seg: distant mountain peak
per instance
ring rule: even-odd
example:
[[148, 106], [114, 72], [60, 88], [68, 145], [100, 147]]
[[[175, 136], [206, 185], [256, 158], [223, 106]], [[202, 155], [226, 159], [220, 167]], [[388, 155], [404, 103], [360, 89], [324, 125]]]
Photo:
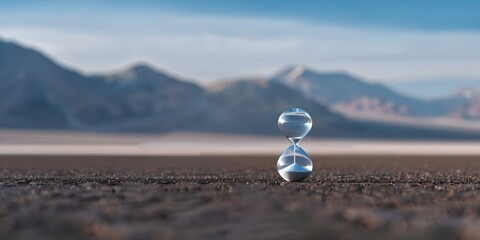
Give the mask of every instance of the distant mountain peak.
[[[64, 67], [57, 66], [59, 65], [48, 58], [42, 53], [35, 49], [28, 46], [23, 45], [13, 41], [3, 41], [0, 37], [0, 68], [6, 66], [10, 64], [14, 64], [18, 66], [22, 66], [22, 68], [28, 65], [29, 68], [39, 69], [52, 68], [57, 68], [57, 70]], [[14, 57], [7, 57], [12, 56]]]
[[347, 73], [343, 72], [318, 72], [310, 68], [303, 65], [295, 65], [284, 68], [272, 77], [270, 79], [277, 81], [283, 82], [284, 84], [291, 85], [301, 78], [327, 78], [331, 79], [335, 78], [339, 78], [358, 81], [357, 78]]
[[293, 83], [295, 80], [296, 79], [306, 72], [309, 71], [305, 66], [299, 65], [292, 65], [294, 66], [289, 66], [283, 69], [276, 74], [275, 73], [274, 79], [283, 79], [281, 80], [287, 83]]
[[293, 80], [297, 78], [306, 76], [311, 77], [338, 77], [355, 79], [359, 80], [361, 79], [357, 77], [348, 72], [344, 71], [318, 71], [309, 67], [302, 65], [294, 65], [283, 68], [276, 74], [272, 78], [277, 79], [287, 80], [285, 79]]
[[296, 66], [289, 72], [288, 73], [285, 77], [285, 78], [288, 82], [292, 82], [305, 72], [305, 67], [301, 66]]
[[146, 63], [139, 63], [132, 66], [133, 67], [128, 68], [128, 71], [131, 71], [137, 73], [155, 73], [159, 72], [155, 70], [155, 68], [150, 65]]
[[157, 70], [153, 67], [145, 63], [140, 63], [132, 66], [122, 71], [106, 76], [105, 79], [113, 81], [118, 81], [124, 83], [132, 83], [140, 81], [174, 81], [174, 78], [164, 73]]
[[128, 74], [136, 76], [136, 77], [149, 76], [165, 75], [165, 74], [160, 72], [150, 65], [149, 65], [145, 63], [138, 63], [140, 64], [136, 64], [126, 69], [123, 73], [128, 73]]

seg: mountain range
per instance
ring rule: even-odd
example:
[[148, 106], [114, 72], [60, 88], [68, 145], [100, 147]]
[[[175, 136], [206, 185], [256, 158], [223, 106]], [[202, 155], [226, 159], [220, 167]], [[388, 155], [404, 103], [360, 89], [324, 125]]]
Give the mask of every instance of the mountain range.
[[390, 87], [397, 92], [409, 96], [422, 99], [432, 99], [441, 98], [450, 95], [458, 90], [463, 89], [480, 88], [480, 80], [473, 79], [452, 78], [448, 79], [421, 80], [414, 80], [395, 82], [388, 83], [388, 87]]
[[479, 139], [480, 134], [474, 132], [367, 122], [344, 117], [341, 111], [366, 111], [417, 116], [447, 116], [476, 118], [477, 98], [466, 98], [460, 93], [448, 99], [428, 101], [403, 96], [382, 85], [371, 84], [344, 73], [318, 73], [303, 67], [288, 67], [271, 77], [244, 79], [223, 82], [204, 87], [161, 72], [145, 64], [140, 64], [114, 74], [87, 76], [59, 65], [38, 51], [21, 46], [15, 43], [0, 41], [0, 127], [10, 128], [59, 129], [90, 131], [162, 133], [173, 131], [193, 131], [256, 134], [278, 134], [276, 122], [280, 112], [291, 107], [299, 107], [308, 111], [314, 120], [311, 136], [336, 137], [454, 139]]
[[[319, 103], [343, 113], [355, 112], [359, 112], [375, 114], [389, 114], [404, 115], [418, 117], [446, 117], [468, 119], [475, 119], [479, 117], [475, 114], [469, 114], [466, 109], [471, 109], [479, 99], [472, 96], [467, 96], [462, 92], [479, 93], [473, 89], [466, 89], [458, 93], [442, 98], [426, 100], [414, 98], [400, 94], [381, 84], [372, 84], [345, 73], [319, 73], [300, 66], [286, 68], [272, 77], [272, 81], [280, 82], [288, 86], [301, 92], [305, 96]], [[462, 115], [457, 113], [462, 111]]]

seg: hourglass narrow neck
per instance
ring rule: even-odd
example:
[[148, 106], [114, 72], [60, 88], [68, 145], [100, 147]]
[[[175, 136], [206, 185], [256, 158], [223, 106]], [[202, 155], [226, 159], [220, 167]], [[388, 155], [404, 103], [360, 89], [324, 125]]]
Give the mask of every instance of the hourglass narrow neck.
[[296, 164], [296, 150], [297, 144], [295, 143], [293, 143], [293, 148], [294, 146], [293, 150], [294, 164]]
[[301, 138], [286, 138], [293, 144], [298, 145], [298, 143], [303, 139]]

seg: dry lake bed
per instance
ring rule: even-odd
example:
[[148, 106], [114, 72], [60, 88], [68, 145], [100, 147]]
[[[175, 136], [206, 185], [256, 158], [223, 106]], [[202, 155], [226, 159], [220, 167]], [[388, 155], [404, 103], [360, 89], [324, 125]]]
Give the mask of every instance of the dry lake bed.
[[480, 157], [470, 156], [360, 155], [330, 155], [313, 156], [314, 172], [304, 183], [285, 183], [275, 171], [276, 155], [155, 156], [35, 155], [0, 155], [0, 236], [4, 239], [480, 239]]

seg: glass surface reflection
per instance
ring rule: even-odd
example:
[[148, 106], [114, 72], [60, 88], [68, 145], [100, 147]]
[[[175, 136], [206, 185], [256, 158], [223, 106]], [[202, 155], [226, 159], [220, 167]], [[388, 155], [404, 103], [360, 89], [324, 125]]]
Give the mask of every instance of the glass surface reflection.
[[277, 170], [283, 179], [287, 181], [301, 181], [310, 175], [313, 169], [313, 163], [308, 155], [298, 144], [307, 134], [312, 127], [312, 120], [309, 114], [303, 110], [298, 108], [292, 108], [283, 112], [278, 119], [278, 125], [279, 129], [291, 143], [291, 146], [287, 148], [279, 158], [277, 162]]

